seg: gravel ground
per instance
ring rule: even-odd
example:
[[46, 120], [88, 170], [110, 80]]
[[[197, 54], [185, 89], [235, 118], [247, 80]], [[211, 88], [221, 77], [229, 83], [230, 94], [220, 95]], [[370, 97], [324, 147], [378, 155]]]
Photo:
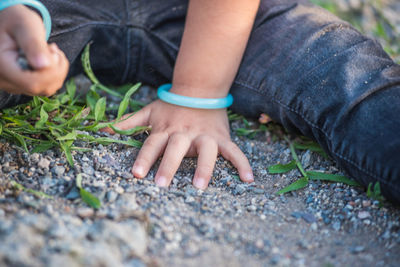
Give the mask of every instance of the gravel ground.
[[[236, 136], [232, 131], [233, 139], [251, 160], [256, 179], [254, 184], [243, 184], [236, 177], [236, 170], [223, 159], [219, 159], [209, 188], [205, 191], [196, 190], [190, 183], [196, 164], [194, 160], [186, 159], [178, 172], [169, 189], [160, 189], [153, 184], [154, 167], [145, 180], [134, 179], [129, 172], [139, 149], [118, 145], [107, 146], [83, 143], [77, 145], [93, 149], [89, 152], [74, 152], [76, 165], [74, 169], [69, 168], [65, 158], [60, 151], [54, 149], [41, 154], [27, 154], [20, 148], [0, 140], [0, 266], [232, 266], [398, 266], [400, 261], [400, 209], [389, 203], [380, 208], [378, 202], [368, 198], [363, 189], [340, 184], [312, 182], [305, 189], [278, 197], [275, 192], [299, 177], [298, 170], [282, 175], [270, 175], [266, 167], [279, 163], [288, 163], [291, 159], [290, 151], [285, 141], [279, 139], [275, 141], [271, 132], [261, 133], [251, 139]], [[317, 170], [332, 173], [340, 173], [334, 163], [314, 153], [303, 151], [298, 154], [306, 170]], [[83, 203], [75, 186], [76, 173], [83, 173], [83, 187], [99, 197], [103, 206], [96, 212]], [[11, 186], [10, 180], [15, 180], [27, 187], [47, 193], [53, 199], [37, 198], [29, 193], [18, 191]], [[149, 99], [154, 94], [145, 89], [136, 96], [141, 99]], [[233, 130], [244, 125], [239, 120], [231, 124]], [[128, 137], [116, 135], [111, 138], [124, 139]]]

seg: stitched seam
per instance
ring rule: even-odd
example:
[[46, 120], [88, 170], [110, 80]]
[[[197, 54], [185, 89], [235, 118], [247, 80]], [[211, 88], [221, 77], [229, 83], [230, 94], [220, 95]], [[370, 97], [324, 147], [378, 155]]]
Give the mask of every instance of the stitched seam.
[[99, 22], [94, 22], [90, 23], [87, 23], [79, 25], [64, 31], [61, 31], [55, 34], [52, 34], [51, 37], [55, 37], [60, 35], [63, 34], [72, 32], [88, 26], [105, 26], [118, 27], [122, 27], [120, 26], [122, 25], [113, 23]]
[[[382, 179], [380, 176], [378, 176], [370, 171], [365, 169], [361, 166], [348, 158], [345, 156], [334, 151], [331, 151], [333, 154], [344, 160], [355, 167], [362, 172], [376, 179], [385, 184], [390, 186], [394, 186], [394, 184]], [[327, 140], [331, 143], [331, 139], [324, 130], [317, 126], [306, 118], [305, 118], [297, 111], [291, 108], [287, 105], [274, 98], [270, 98], [271, 100], [287, 110], [288, 110], [294, 113], [299, 116], [303, 119], [313, 127], [320, 131], [320, 132], [326, 136]], [[242, 83], [238, 81], [233, 82], [259, 93], [260, 91], [255, 88], [252, 87]]]
[[127, 34], [126, 38], [126, 55], [125, 59], [126, 59], [125, 65], [125, 69], [121, 79], [121, 83], [125, 82], [127, 78], [131, 64], [130, 62], [130, 58], [131, 52], [130, 54], [131, 38], [131, 30], [129, 29], [127, 29], [126, 34]]

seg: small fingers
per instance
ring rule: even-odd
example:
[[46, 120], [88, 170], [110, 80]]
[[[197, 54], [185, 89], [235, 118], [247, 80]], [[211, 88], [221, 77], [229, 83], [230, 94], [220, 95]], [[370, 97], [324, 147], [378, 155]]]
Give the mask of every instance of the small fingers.
[[220, 150], [221, 154], [224, 158], [232, 163], [237, 169], [239, 173], [240, 179], [245, 182], [250, 182], [248, 183], [254, 182], [254, 178], [253, 173], [251, 167], [247, 158], [237, 145], [232, 142], [227, 142], [220, 145]]
[[195, 146], [198, 152], [197, 168], [193, 180], [193, 185], [197, 188], [203, 190], [207, 188], [213, 172], [215, 164], [218, 154], [218, 145], [213, 139], [209, 137], [201, 136], [195, 140], [194, 146]]
[[165, 150], [164, 155], [156, 175], [155, 177], [155, 181], [158, 186], [164, 187], [168, 187], [179, 167], [182, 160], [186, 154], [189, 149], [191, 144], [191, 140], [184, 134], [179, 133], [175, 133], [169, 138], [167, 146]]
[[50, 66], [51, 63], [50, 54], [45, 36], [45, 28], [41, 19], [37, 14], [35, 14], [29, 17], [30, 21], [26, 19], [20, 23], [12, 33], [18, 45], [25, 53], [29, 63], [36, 69], [41, 69]]
[[132, 168], [132, 173], [135, 177], [142, 178], [146, 176], [149, 170], [164, 150], [168, 141], [168, 134], [165, 132], [158, 133], [152, 133], [145, 141], [138, 155]]

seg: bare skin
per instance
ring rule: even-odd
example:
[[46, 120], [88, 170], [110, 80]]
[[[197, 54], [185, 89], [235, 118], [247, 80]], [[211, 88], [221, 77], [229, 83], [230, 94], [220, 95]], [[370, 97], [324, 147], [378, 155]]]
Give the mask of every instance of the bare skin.
[[[10, 93], [17, 94], [50, 96], [54, 94], [57, 90], [61, 88], [68, 72], [69, 63], [64, 54], [55, 44], [47, 44], [45, 37], [45, 29], [41, 17], [36, 13], [22, 5], [17, 5], [7, 8], [0, 12], [0, 88]], [[22, 70], [17, 63], [18, 51], [20, 49], [24, 52], [30, 65], [33, 67], [33, 71]]]
[[[153, 130], [145, 142], [132, 168], [132, 173], [139, 178], [145, 177], [151, 167], [159, 157], [164, 156], [155, 177], [156, 184], [165, 187], [169, 185], [184, 157], [199, 157], [193, 181], [194, 186], [200, 189], [205, 189], [210, 181], [218, 154], [230, 161], [237, 168], [241, 180], [245, 182], [254, 182], [251, 166], [246, 157], [230, 139], [226, 109], [207, 110], [193, 109], [173, 105], [157, 100], [147, 106], [130, 118], [114, 126], [125, 130], [138, 126], [151, 125]], [[236, 74], [246, 46], [253, 24], [260, 0], [190, 0], [185, 29], [174, 72], [172, 92], [186, 96], [215, 98], [226, 96]], [[40, 17], [35, 13], [20, 5], [0, 11], [0, 87], [9, 92], [31, 95], [50, 95], [55, 93], [61, 86], [67, 74], [68, 64], [64, 54], [53, 44], [48, 45], [45, 41], [45, 31]], [[16, 62], [18, 47], [24, 51], [35, 71], [21, 71]], [[104, 130], [112, 133], [112, 129]]]
[[[245, 182], [254, 182], [252, 170], [248, 160], [241, 150], [230, 140], [228, 119], [226, 109], [209, 110], [193, 109], [167, 104], [158, 99], [130, 118], [114, 126], [124, 130], [138, 126], [151, 125], [153, 130], [145, 142], [131, 170], [135, 177], [142, 178], [146, 176], [150, 168], [162, 154], [163, 156], [160, 166], [155, 176], [155, 181], [157, 185], [165, 187], [170, 184], [183, 158], [198, 156], [198, 161], [192, 184], [199, 189], [205, 189], [210, 181], [218, 154], [220, 154], [237, 168], [241, 180]], [[247, 43], [259, 4], [259, 0], [218, 0], [190, 0], [184, 33], [174, 72], [172, 92], [182, 95], [194, 97], [226, 97], [237, 71]]]

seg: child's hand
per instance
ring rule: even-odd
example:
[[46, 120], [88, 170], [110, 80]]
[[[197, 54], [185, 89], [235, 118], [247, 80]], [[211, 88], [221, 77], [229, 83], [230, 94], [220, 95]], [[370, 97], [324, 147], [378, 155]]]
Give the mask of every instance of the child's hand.
[[[69, 64], [63, 52], [54, 44], [47, 44], [45, 37], [45, 29], [41, 17], [33, 11], [21, 5], [17, 5], [5, 9], [0, 12], [0, 89], [15, 94], [38, 95], [44, 95], [48, 96], [54, 94], [57, 90], [61, 88], [68, 71]], [[26, 56], [29, 64], [34, 70], [22, 70], [17, 61], [20, 49]]]
[[[132, 171], [135, 177], [142, 178], [146, 176], [149, 170], [159, 157], [163, 155], [161, 163], [155, 177], [156, 184], [160, 186], [168, 186], [173, 178], [184, 156], [193, 157], [198, 156], [197, 166], [193, 181], [193, 185], [200, 189], [206, 189], [211, 178], [218, 153], [231, 162], [238, 170], [241, 180], [248, 182], [253, 182], [253, 174], [249, 163], [246, 157], [242, 152], [230, 139], [228, 119], [225, 109], [211, 110], [193, 109], [173, 105], [157, 100], [144, 108], [128, 119], [114, 125], [116, 127], [123, 130], [131, 129], [137, 126], [152, 126], [151, 134], [145, 141], [133, 166]], [[112, 132], [112, 130], [108, 129], [105, 131]]]

